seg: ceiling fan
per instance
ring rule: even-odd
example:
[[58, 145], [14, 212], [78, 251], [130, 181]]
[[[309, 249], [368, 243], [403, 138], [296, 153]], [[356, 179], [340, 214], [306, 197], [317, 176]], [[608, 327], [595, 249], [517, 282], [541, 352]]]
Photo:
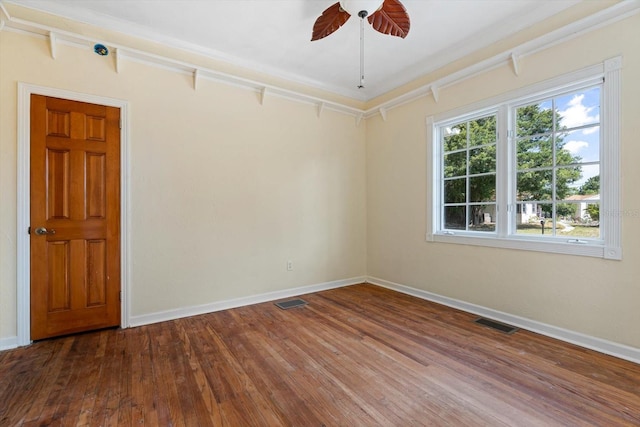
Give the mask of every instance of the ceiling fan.
[[369, 22], [375, 30], [381, 33], [404, 38], [407, 36], [410, 28], [410, 19], [405, 8], [399, 0], [342, 0], [327, 8], [315, 22], [311, 41], [319, 40], [331, 34], [340, 28], [354, 14], [362, 19], [367, 18]]
[[375, 30], [381, 33], [404, 38], [408, 35], [410, 27], [410, 19], [405, 8], [399, 0], [341, 0], [323, 11], [322, 15], [316, 19], [313, 29], [311, 41], [319, 40], [331, 34], [340, 28], [353, 15], [357, 15], [360, 19], [360, 81], [357, 89], [364, 89], [364, 19], [365, 17]]

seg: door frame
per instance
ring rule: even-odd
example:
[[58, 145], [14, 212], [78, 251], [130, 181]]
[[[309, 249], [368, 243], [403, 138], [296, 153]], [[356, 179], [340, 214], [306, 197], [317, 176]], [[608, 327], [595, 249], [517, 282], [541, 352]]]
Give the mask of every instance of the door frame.
[[18, 347], [31, 344], [30, 331], [30, 240], [28, 232], [30, 221], [30, 121], [31, 94], [35, 94], [120, 108], [120, 163], [120, 184], [121, 188], [120, 209], [121, 304], [121, 328], [127, 328], [130, 324], [130, 285], [131, 245], [129, 232], [131, 223], [130, 208], [130, 185], [128, 177], [130, 176], [129, 116], [128, 101], [123, 100], [18, 82], [17, 176], [17, 342]]

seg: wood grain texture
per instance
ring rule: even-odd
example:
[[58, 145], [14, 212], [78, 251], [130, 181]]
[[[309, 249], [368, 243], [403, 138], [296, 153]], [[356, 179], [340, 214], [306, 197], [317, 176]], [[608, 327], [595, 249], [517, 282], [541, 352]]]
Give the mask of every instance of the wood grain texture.
[[640, 365], [631, 363], [522, 330], [509, 336], [474, 323], [473, 315], [368, 284], [363, 284], [305, 295], [308, 305], [284, 311], [267, 303], [125, 330], [107, 330], [45, 341], [23, 348], [0, 353], [0, 426], [52, 425], [255, 426], [370, 426], [445, 425], [468, 426], [640, 426]]
[[403, 38], [406, 38], [410, 29], [410, 18], [403, 4], [396, 0], [385, 0], [382, 5], [381, 9], [372, 14], [368, 18], [369, 22], [375, 30], [381, 33]]
[[350, 14], [342, 9], [339, 2], [337, 2], [325, 10], [323, 12], [317, 19], [314, 24], [311, 41], [319, 40], [331, 34], [339, 29], [350, 18]]
[[51, 232], [45, 235], [30, 234], [30, 292], [31, 336], [33, 340], [120, 325], [120, 130], [119, 126], [120, 112], [118, 108], [34, 95], [31, 96], [30, 141], [31, 172], [30, 215], [31, 229], [44, 227]]

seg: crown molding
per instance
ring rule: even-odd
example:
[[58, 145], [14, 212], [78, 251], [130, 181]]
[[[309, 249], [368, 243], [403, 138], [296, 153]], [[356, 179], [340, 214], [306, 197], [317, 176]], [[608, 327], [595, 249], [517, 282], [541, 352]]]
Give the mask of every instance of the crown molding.
[[439, 91], [443, 89], [502, 66], [510, 66], [517, 77], [521, 72], [522, 59], [538, 52], [609, 25], [632, 16], [640, 12], [640, 0], [627, 0], [618, 3], [608, 8], [539, 37], [529, 41], [448, 75], [440, 79], [435, 80], [387, 101], [376, 103], [365, 111], [364, 117], [369, 118], [378, 114], [381, 108], [388, 111], [419, 99], [431, 96], [437, 103], [442, 95]]
[[[393, 79], [377, 83], [376, 88], [369, 88], [366, 93], [358, 89], [341, 86], [306, 77], [303, 75], [260, 63], [199, 44], [187, 41], [146, 27], [142, 25], [124, 21], [112, 16], [93, 14], [89, 16], [78, 13], [78, 9], [63, 3], [52, 3], [45, 13], [50, 15], [125, 34], [147, 41], [160, 44], [183, 51], [195, 54], [236, 66], [253, 70], [281, 79], [311, 87], [363, 102], [367, 102], [445, 66], [470, 54], [505, 38], [504, 28], [508, 26], [510, 35], [525, 28], [529, 25], [517, 19], [523, 14], [512, 15], [505, 20], [503, 25], [486, 28], [481, 38], [476, 37], [464, 40], [424, 61], [415, 64], [395, 74]], [[546, 16], [543, 8], [533, 6], [526, 13], [527, 17], [535, 22]], [[18, 0], [0, 0], [29, 9], [40, 10], [27, 2], [23, 4]], [[581, 0], [572, 0], [572, 4], [559, 7], [550, 4], [558, 14]]]
[[[202, 78], [251, 90], [259, 94], [259, 102], [263, 105], [267, 96], [276, 96], [316, 106], [317, 111], [331, 110], [354, 117], [356, 126], [360, 125], [361, 120], [370, 118], [379, 114], [386, 120], [390, 110], [426, 97], [432, 97], [437, 103], [441, 97], [443, 89], [502, 66], [509, 66], [517, 77], [521, 73], [522, 59], [527, 56], [629, 17], [640, 12], [640, 0], [630, 0], [622, 1], [587, 17], [481, 61], [383, 102], [375, 103], [367, 109], [356, 108], [343, 103], [332, 101], [257, 80], [248, 79], [190, 63], [155, 54], [105, 40], [99, 40], [75, 33], [11, 16], [5, 7], [4, 2], [0, 0], [0, 10], [5, 18], [0, 18], [0, 31], [17, 31], [43, 37], [49, 40], [51, 56], [56, 58], [56, 44], [61, 43], [90, 49], [93, 44], [99, 42], [108, 46], [115, 56], [115, 72], [123, 72], [123, 62], [127, 60], [138, 62], [193, 76], [193, 89], [197, 90]], [[201, 50], [199, 54], [211, 59], [218, 59]], [[186, 47], [182, 51], [196, 53], [193, 49]], [[299, 79], [287, 79], [294, 83], [299, 83]], [[354, 96], [349, 96], [355, 101], [362, 101]], [[268, 74], [274, 78], [279, 75]], [[311, 83], [310, 87], [319, 88]]]
[[199, 80], [206, 79], [254, 91], [260, 94], [260, 104], [263, 104], [266, 96], [276, 96], [308, 104], [314, 105], [319, 109], [321, 104], [323, 110], [329, 110], [353, 116], [357, 126], [364, 110], [341, 103], [288, 89], [279, 86], [226, 73], [191, 63], [144, 51], [120, 44], [93, 38], [11, 16], [0, 0], [0, 10], [7, 20], [2, 19], [4, 31], [13, 31], [43, 38], [49, 41], [50, 53], [54, 60], [57, 55], [57, 44], [64, 44], [88, 50], [96, 43], [101, 43], [107, 46], [116, 58], [114, 71], [118, 73], [124, 73], [123, 62], [129, 60], [193, 76], [193, 88], [197, 90]]
[[74, 8], [62, 5], [56, 5], [55, 10], [47, 11], [36, 9], [29, 5], [25, 5], [15, 0], [0, 0], [0, 4], [4, 3], [11, 4], [28, 9], [37, 10], [49, 15], [84, 23], [91, 26], [132, 36], [145, 41], [163, 45], [185, 52], [205, 57], [209, 59], [252, 70], [280, 79], [311, 87], [315, 89], [329, 92], [363, 102], [367, 100], [357, 89], [348, 89], [335, 85], [328, 84], [277, 68], [268, 66], [246, 59], [167, 35], [160, 32], [152, 31], [141, 26], [106, 16], [94, 15], [90, 21], [80, 19]]
[[[556, 14], [564, 12], [568, 9], [579, 4], [581, 0], [577, 0], [570, 4], [563, 2], [547, 2], [544, 8], [534, 4], [525, 12], [519, 12], [504, 19], [501, 24], [482, 29], [482, 37], [472, 37], [464, 39], [440, 51], [426, 59], [412, 65], [396, 75], [392, 81], [382, 82], [370, 94], [369, 101], [392, 91], [461, 59], [514, 35], [531, 25], [520, 20], [525, 13], [529, 22], [539, 23], [548, 18], [545, 12], [546, 7], [553, 7]], [[506, 36], [504, 28], [509, 28]]]

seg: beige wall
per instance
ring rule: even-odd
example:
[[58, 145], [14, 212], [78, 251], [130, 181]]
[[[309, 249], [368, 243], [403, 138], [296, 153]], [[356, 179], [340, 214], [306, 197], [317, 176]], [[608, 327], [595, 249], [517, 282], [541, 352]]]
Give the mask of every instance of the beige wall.
[[[132, 312], [134, 316], [364, 275], [380, 278], [589, 335], [640, 348], [639, 265], [640, 200], [639, 171], [640, 146], [633, 138], [640, 133], [640, 81], [640, 14], [524, 58], [518, 78], [507, 65], [441, 90], [439, 103], [427, 97], [388, 111], [386, 121], [377, 116], [355, 126], [353, 117], [325, 110], [318, 119], [316, 106], [268, 96], [263, 106], [254, 92], [203, 79], [194, 92], [191, 76], [129, 61], [116, 74], [112, 57], [102, 58], [84, 49], [58, 44], [58, 59], [52, 60], [46, 39], [5, 31], [0, 34], [0, 340], [16, 336], [16, 92], [17, 81], [127, 100], [130, 104], [131, 132], [131, 187]], [[623, 217], [623, 261], [617, 261], [426, 242], [426, 188], [430, 183], [426, 166], [426, 117], [588, 66], [620, 54], [624, 55], [622, 113], [622, 191], [624, 210], [631, 214]], [[284, 270], [287, 259], [294, 260], [294, 272]]]
[[[637, 162], [640, 157], [640, 145], [637, 137], [640, 133], [640, 39], [640, 14], [524, 58], [518, 78], [507, 65], [440, 91], [440, 102], [423, 99], [390, 111], [385, 122], [379, 117], [367, 121], [367, 141], [368, 275], [423, 290], [638, 348], [640, 344], [640, 265], [638, 261], [640, 253], [640, 174]], [[623, 208], [628, 214], [623, 217], [623, 261], [616, 261], [581, 257], [426, 242], [426, 186], [431, 184], [426, 167], [426, 117], [440, 113], [597, 63], [619, 54], [623, 54], [622, 136], [622, 190]]]
[[[366, 275], [365, 125], [356, 126], [354, 117], [325, 109], [319, 118], [316, 106], [268, 96], [261, 106], [257, 92], [202, 79], [194, 92], [191, 76], [134, 62], [125, 62], [119, 74], [115, 72], [112, 56], [102, 58], [88, 50], [59, 43], [56, 60], [52, 59], [45, 39], [2, 30], [0, 34], [0, 339], [16, 336], [16, 292], [17, 82], [25, 83], [127, 100], [130, 108], [131, 216], [132, 282], [132, 316]], [[293, 260], [294, 271], [286, 271], [286, 260]]]

